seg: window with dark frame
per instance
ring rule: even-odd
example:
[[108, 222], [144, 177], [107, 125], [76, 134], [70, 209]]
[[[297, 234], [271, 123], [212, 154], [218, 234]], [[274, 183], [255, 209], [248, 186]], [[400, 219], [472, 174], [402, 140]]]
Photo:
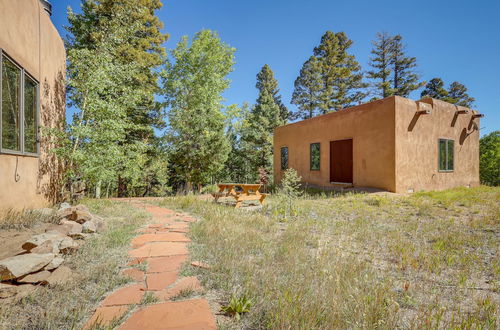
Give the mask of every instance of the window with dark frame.
[[454, 170], [454, 140], [448, 139], [439, 139], [438, 146], [439, 150], [438, 151], [439, 160], [438, 158], [438, 170], [444, 172], [450, 172]]
[[320, 170], [320, 143], [313, 143], [311, 144], [310, 145], [310, 170]]
[[288, 147], [281, 147], [281, 170], [285, 170], [288, 169]]
[[38, 132], [39, 120], [39, 85], [23, 68], [18, 65], [0, 49], [0, 153], [13, 154], [30, 155], [37, 156], [39, 152]]

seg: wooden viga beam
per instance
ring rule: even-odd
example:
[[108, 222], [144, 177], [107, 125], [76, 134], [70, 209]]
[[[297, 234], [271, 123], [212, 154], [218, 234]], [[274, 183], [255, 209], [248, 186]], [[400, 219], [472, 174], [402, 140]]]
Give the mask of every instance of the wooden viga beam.
[[415, 112], [419, 115], [427, 115], [432, 113], [432, 105], [429, 104], [424, 102], [417, 102], [417, 112]]

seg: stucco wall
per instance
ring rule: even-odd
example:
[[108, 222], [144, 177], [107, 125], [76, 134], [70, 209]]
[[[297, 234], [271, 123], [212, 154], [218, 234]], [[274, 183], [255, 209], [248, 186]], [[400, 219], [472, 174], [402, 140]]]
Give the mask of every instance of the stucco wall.
[[[460, 186], [474, 186], [479, 184], [479, 123], [479, 119], [472, 119], [472, 110], [467, 114], [456, 115], [457, 109], [466, 110], [467, 108], [455, 106], [445, 102], [428, 98], [421, 101], [432, 106], [431, 114], [416, 116], [417, 102], [397, 96], [396, 103], [396, 192], [401, 192], [427, 190], [438, 190]], [[441, 138], [454, 140], [454, 172], [438, 172], [438, 140]]]
[[[40, 94], [40, 112], [41, 126], [50, 127], [62, 127], [65, 116], [65, 94], [64, 87], [66, 55], [63, 42], [47, 13], [41, 7], [38, 0], [0, 0], [0, 47], [32, 76], [39, 82]], [[57, 199], [59, 191], [61, 165], [49, 151], [52, 147], [49, 143], [49, 138], [42, 133], [40, 146], [41, 150], [40, 157], [19, 156], [0, 154], [0, 211], [9, 208], [34, 208], [46, 206]], [[19, 180], [15, 181], [16, 173]]]
[[[280, 182], [282, 173], [280, 166], [280, 148], [285, 146], [289, 148], [289, 167], [296, 169], [304, 182], [323, 187], [330, 187], [330, 141], [353, 138], [353, 185], [361, 187], [371, 187], [395, 191], [395, 152], [394, 130], [395, 124], [395, 98], [391, 97], [376, 101], [280, 127], [275, 130], [274, 137], [274, 176], [275, 182]], [[310, 143], [321, 142], [321, 160], [320, 171], [310, 171]]]

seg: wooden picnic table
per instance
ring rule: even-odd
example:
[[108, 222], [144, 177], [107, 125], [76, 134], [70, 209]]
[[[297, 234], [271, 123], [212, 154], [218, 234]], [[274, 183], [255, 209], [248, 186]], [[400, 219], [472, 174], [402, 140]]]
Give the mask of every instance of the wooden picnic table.
[[[253, 201], [251, 200], [259, 201], [262, 205], [267, 195], [267, 194], [260, 193], [259, 189], [261, 188], [262, 184], [251, 184], [229, 183], [221, 183], [216, 185], [220, 188], [218, 192], [212, 194], [216, 202], [222, 197], [233, 197], [236, 201], [235, 207], [240, 208], [243, 201]], [[242, 191], [238, 191], [234, 188], [240, 187]]]

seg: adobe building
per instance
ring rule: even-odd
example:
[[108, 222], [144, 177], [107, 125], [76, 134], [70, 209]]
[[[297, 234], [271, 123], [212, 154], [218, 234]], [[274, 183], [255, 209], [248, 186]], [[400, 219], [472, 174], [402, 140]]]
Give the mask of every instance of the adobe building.
[[440, 190], [460, 186], [479, 186], [479, 119], [482, 115], [467, 108], [430, 98], [415, 101], [401, 97], [394, 96], [275, 128], [274, 136], [274, 175], [276, 182], [280, 182], [285, 168], [294, 168], [302, 178], [303, 183], [312, 186], [325, 188], [344, 187], [369, 187], [399, 193], [427, 190]]
[[50, 19], [51, 7], [47, 0], [0, 0], [0, 156], [0, 212], [10, 209], [37, 208], [49, 205], [57, 199], [60, 193], [61, 165], [50, 151], [52, 147], [49, 142], [49, 138], [44, 128], [62, 128], [65, 120], [65, 75], [66, 55], [63, 41]]

